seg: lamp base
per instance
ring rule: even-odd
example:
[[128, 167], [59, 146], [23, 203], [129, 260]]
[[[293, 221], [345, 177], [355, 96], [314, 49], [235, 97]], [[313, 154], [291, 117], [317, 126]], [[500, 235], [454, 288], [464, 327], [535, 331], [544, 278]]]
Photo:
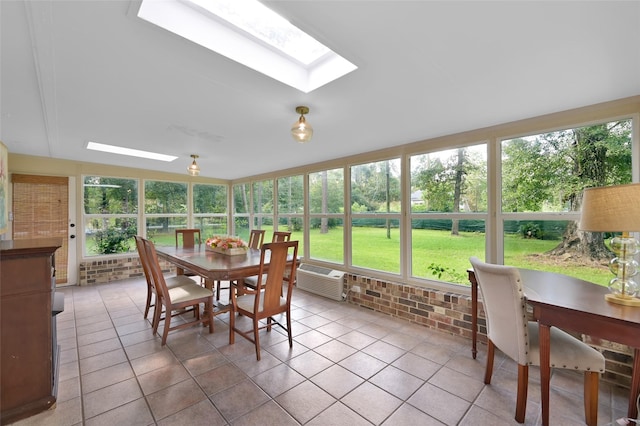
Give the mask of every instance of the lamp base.
[[628, 306], [640, 307], [640, 300], [639, 298], [627, 296], [627, 297], [618, 296], [608, 292], [605, 296], [605, 300], [609, 302], [618, 304]]

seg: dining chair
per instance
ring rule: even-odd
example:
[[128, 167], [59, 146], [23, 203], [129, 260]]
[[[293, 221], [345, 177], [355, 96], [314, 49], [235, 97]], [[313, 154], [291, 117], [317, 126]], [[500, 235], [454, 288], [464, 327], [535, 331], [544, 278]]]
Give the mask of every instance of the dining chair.
[[[279, 231], [274, 231], [272, 237], [272, 242], [286, 242], [290, 241], [291, 232]], [[256, 289], [256, 284], [258, 280], [258, 275], [253, 276], [246, 277], [242, 279], [242, 281], [244, 286], [252, 289]], [[285, 276], [285, 280], [289, 280], [289, 276]]]
[[[293, 346], [290, 311], [294, 280], [290, 279], [285, 296], [282, 295], [282, 286], [284, 275], [288, 272], [290, 276], [295, 278], [298, 241], [267, 243], [262, 246], [257, 284], [255, 290], [247, 290], [245, 294], [240, 295], [232, 288], [231, 309], [229, 324], [229, 344], [234, 344], [236, 332], [255, 345], [257, 360], [260, 361], [260, 350], [259, 331], [266, 328], [269, 333], [274, 324], [278, 325], [284, 329], [287, 333], [290, 349]], [[236, 314], [240, 314], [251, 319], [252, 323], [252, 330], [242, 331], [236, 327]], [[276, 320], [273, 316], [284, 313], [286, 317], [286, 326]], [[268, 273], [265, 273], [265, 258], [269, 253]], [[294, 259], [294, 261], [287, 264], [287, 259]], [[266, 323], [259, 324], [266, 319]]]
[[[196, 228], [181, 228], [179, 229], [175, 229], [175, 246], [177, 249], [180, 245], [179, 242], [182, 241], [181, 248], [194, 248], [196, 245], [201, 246], [201, 233], [200, 229]], [[184, 275], [189, 276], [199, 276], [191, 271], [184, 271]], [[204, 282], [204, 278], [200, 277], [200, 283], [203, 284]]]
[[[145, 320], [148, 316], [148, 314], [151, 307], [155, 308], [158, 304], [157, 299], [162, 296], [157, 290], [154, 283], [150, 268], [149, 261], [144, 244], [145, 240], [142, 236], [134, 236], [139, 257], [143, 270], [147, 285], [147, 292], [144, 315]], [[178, 275], [170, 277], [165, 277], [165, 282], [168, 288], [172, 288], [187, 285], [191, 285], [195, 284], [193, 280], [183, 275]], [[155, 312], [152, 318], [152, 321], [155, 317]], [[160, 320], [165, 319], [161, 317]]]
[[[495, 348], [499, 349], [518, 364], [518, 379], [515, 420], [519, 423], [523, 423], [525, 419], [528, 382], [528, 365], [540, 366], [540, 354], [538, 336], [538, 322], [528, 320], [526, 306], [526, 297], [518, 269], [510, 266], [487, 264], [472, 256], [470, 260], [473, 267], [480, 290], [487, 322], [487, 359], [484, 383], [490, 384], [492, 374]], [[587, 424], [595, 426], [597, 421], [599, 374], [605, 371], [605, 358], [600, 352], [567, 333], [555, 327], [551, 327], [551, 348], [550, 361], [551, 367], [575, 370], [584, 372], [584, 402], [585, 420]]]
[[[264, 230], [254, 229], [250, 231], [250, 235], [248, 245], [249, 249], [260, 249], [263, 243], [265, 232]], [[231, 293], [231, 287], [238, 284], [234, 282], [230, 282], [228, 287], [222, 287], [220, 279], [216, 283], [216, 300], [219, 301], [220, 299], [220, 293], [222, 289], [228, 289]], [[231, 294], [229, 294], [229, 301], [231, 297]]]
[[182, 248], [194, 248], [196, 244], [199, 245], [201, 244], [201, 233], [200, 229], [194, 228], [182, 228], [175, 230], [175, 244], [176, 248], [179, 247], [179, 241], [182, 240]]
[[[210, 333], [214, 333], [213, 310], [213, 291], [203, 287], [192, 281], [192, 285], [185, 285], [172, 288], [168, 287], [160, 265], [154, 244], [148, 240], [144, 240], [144, 246], [149, 260], [149, 264], [153, 282], [160, 296], [156, 301], [165, 307], [165, 315], [161, 346], [165, 345], [169, 331], [180, 329], [194, 325], [200, 324], [204, 325], [208, 323]], [[172, 312], [182, 312], [183, 309], [192, 306], [195, 311], [195, 317], [194, 321], [182, 322], [171, 327]], [[156, 307], [154, 312], [153, 333], [155, 335], [159, 326], [161, 310]], [[205, 315], [200, 316], [200, 303], [204, 304]]]
[[291, 236], [291, 232], [281, 231], [274, 231], [272, 237], [272, 242], [277, 242], [290, 241]]

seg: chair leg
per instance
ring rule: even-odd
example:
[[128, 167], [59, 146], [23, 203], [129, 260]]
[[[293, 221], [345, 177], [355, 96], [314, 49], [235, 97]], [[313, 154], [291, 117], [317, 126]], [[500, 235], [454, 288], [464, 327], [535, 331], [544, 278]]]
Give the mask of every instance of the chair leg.
[[166, 342], [168, 334], [170, 327], [171, 318], [172, 318], [171, 312], [168, 307], [167, 307], [165, 315], [165, 321], [162, 339], [161, 346], [167, 345], [166, 344]]
[[154, 308], [154, 314], [152, 324], [152, 333], [154, 336], [157, 332], [162, 312], [162, 304], [157, 296], [156, 297]]
[[292, 342], [292, 336], [291, 325], [290, 310], [287, 310], [286, 314], [287, 318], [287, 329], [289, 344], [289, 345], [291, 349], [293, 345]]
[[211, 297], [210, 301], [207, 303], [211, 306], [204, 306], [207, 311], [207, 315], [209, 323], [209, 332], [210, 334], [214, 333], [214, 325], [213, 304], [213, 297]]
[[235, 338], [235, 313], [233, 309], [230, 311], [229, 322], [229, 345], [234, 344]]
[[152, 293], [150, 289], [148, 289], [147, 294], [146, 304], [145, 308], [144, 317], [145, 320], [148, 316], [149, 310], [151, 305], [151, 301]]
[[253, 325], [254, 341], [256, 349], [257, 360], [260, 361], [260, 352], [259, 333], [259, 329], [258, 327], [259, 325], [257, 317], [254, 316], [253, 321]]
[[518, 364], [518, 385], [517, 394], [516, 409], [515, 420], [519, 423], [524, 423], [525, 418], [527, 401], [528, 383], [528, 366]]
[[494, 359], [495, 347], [492, 341], [488, 339], [487, 350], [487, 357], [484, 382], [486, 384], [490, 384], [492, 375]]
[[219, 301], [220, 299], [221, 282], [222, 281], [218, 280], [216, 282], [216, 301]]
[[588, 426], [596, 426], [598, 417], [598, 399], [599, 377], [599, 372], [585, 371], [584, 376], [584, 399], [585, 421]]

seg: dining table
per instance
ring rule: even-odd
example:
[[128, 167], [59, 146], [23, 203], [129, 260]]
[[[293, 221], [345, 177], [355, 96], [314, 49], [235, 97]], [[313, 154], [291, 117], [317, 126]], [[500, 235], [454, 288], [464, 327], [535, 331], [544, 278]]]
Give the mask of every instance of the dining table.
[[[639, 417], [636, 402], [640, 394], [640, 308], [612, 303], [605, 300], [605, 295], [609, 292], [608, 288], [577, 278], [558, 273], [518, 268], [528, 303], [533, 309], [532, 316], [539, 324], [540, 370], [541, 390], [542, 422], [545, 426], [549, 424], [550, 360], [550, 327], [554, 326], [564, 330], [630, 346], [633, 352], [633, 360], [627, 416], [632, 419]], [[471, 284], [472, 302], [472, 355], [475, 359], [477, 352], [478, 312], [478, 285], [473, 269], [468, 269], [468, 276]]]
[[[183, 274], [187, 271], [197, 274], [204, 278], [206, 288], [213, 290], [215, 281], [237, 281], [259, 273], [261, 257], [261, 250], [249, 248], [242, 254], [229, 255], [208, 249], [205, 245], [198, 245], [191, 248], [160, 246], [156, 247], [157, 256], [176, 266], [177, 274]], [[228, 310], [229, 305], [218, 302], [213, 305], [214, 315]], [[270, 254], [268, 250], [265, 254], [265, 263], [263, 271], [268, 273]], [[238, 286], [238, 293], [242, 292], [242, 286]], [[293, 260], [291, 255], [288, 262]], [[299, 259], [295, 259], [298, 264]]]

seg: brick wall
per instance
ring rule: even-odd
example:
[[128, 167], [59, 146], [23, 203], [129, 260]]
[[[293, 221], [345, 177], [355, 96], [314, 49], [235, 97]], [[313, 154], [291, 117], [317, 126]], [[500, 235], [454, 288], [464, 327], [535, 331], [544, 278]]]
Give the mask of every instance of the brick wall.
[[[344, 292], [356, 285], [360, 288], [360, 292], [348, 291], [347, 302], [445, 332], [471, 339], [471, 320], [472, 308], [471, 297], [441, 290], [409, 286], [358, 275], [346, 274]], [[629, 347], [600, 339], [577, 335], [584, 341], [602, 352], [606, 360], [606, 372], [600, 379], [629, 388], [631, 379], [633, 358], [633, 352]], [[478, 342], [486, 343], [486, 323], [481, 301], [479, 302], [478, 331]], [[477, 350], [485, 350], [486, 346], [480, 345]], [[470, 343], [468, 352], [472, 352]]]
[[[356, 285], [362, 290], [358, 293], [352, 291], [348, 292], [347, 302], [444, 332], [471, 340], [471, 297], [441, 290], [417, 287], [382, 280], [360, 275], [346, 274], [344, 292]], [[141, 265], [137, 256], [84, 262], [80, 266], [80, 285], [102, 284], [129, 278], [143, 277], [143, 273]], [[630, 347], [582, 335], [584, 341], [600, 350], [606, 358], [606, 373], [602, 376], [603, 380], [629, 387], [632, 370], [632, 352]], [[486, 343], [486, 324], [481, 301], [478, 322], [478, 342]], [[175, 273], [175, 266], [162, 261], [165, 273]], [[485, 350], [482, 344], [478, 350]]]

